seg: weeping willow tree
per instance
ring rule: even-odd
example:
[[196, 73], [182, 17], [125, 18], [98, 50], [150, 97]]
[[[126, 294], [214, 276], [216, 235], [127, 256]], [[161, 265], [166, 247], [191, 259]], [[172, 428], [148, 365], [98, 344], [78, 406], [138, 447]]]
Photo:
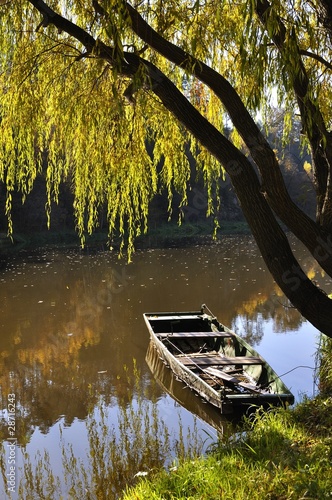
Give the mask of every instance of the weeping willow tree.
[[[94, 229], [101, 205], [107, 207], [110, 233], [116, 228], [128, 236], [129, 251], [136, 236], [146, 229], [149, 204], [161, 185], [167, 188], [170, 198], [176, 189], [185, 204], [190, 170], [186, 148], [190, 147], [210, 194], [209, 213], [218, 211], [213, 195], [226, 171], [229, 176], [246, 218], [268, 268], [276, 282], [294, 306], [319, 330], [332, 337], [332, 300], [305, 275], [292, 252], [283, 228], [287, 227], [306, 246], [327, 276], [332, 277], [332, 135], [330, 131], [332, 112], [331, 70], [332, 38], [332, 7], [327, 0], [290, 1], [244, 0], [239, 2], [204, 0], [136, 0], [131, 3], [121, 0], [0, 0], [0, 93], [0, 179], [6, 189], [6, 210], [11, 231], [10, 211], [13, 191], [21, 191], [23, 201], [33, 187], [36, 176], [43, 168], [46, 172], [48, 201], [46, 209], [57, 200], [61, 181], [70, 180], [74, 194], [74, 207], [78, 230], [81, 235]], [[259, 109], [264, 114], [274, 102], [275, 94], [285, 110], [285, 141], [295, 112], [302, 122], [301, 143], [311, 152], [317, 211], [315, 221], [300, 209], [288, 193], [275, 152], [253, 118]], [[233, 133], [227, 138], [222, 132], [231, 119]], [[149, 142], [153, 145], [153, 154], [146, 149]]]

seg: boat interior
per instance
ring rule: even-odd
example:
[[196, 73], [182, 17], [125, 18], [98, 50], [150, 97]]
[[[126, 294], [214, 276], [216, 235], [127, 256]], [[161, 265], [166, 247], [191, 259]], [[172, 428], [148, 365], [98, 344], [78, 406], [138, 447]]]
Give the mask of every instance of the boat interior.
[[198, 315], [194, 314], [185, 318], [176, 317], [176, 315], [150, 317], [149, 322], [155, 334], [168, 350], [184, 365], [215, 389], [228, 392], [266, 394], [271, 392], [268, 372], [263, 361], [255, 352], [250, 352], [248, 344], [242, 344], [239, 338], [215, 319], [203, 314]]

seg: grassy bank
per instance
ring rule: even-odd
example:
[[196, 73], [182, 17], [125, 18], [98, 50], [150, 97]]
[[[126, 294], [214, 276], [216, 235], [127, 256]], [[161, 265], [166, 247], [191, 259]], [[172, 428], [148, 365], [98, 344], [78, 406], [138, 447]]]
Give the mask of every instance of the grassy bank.
[[[137, 243], [139, 247], [153, 247], [185, 246], [198, 243], [201, 244], [212, 242], [214, 230], [213, 222], [207, 219], [206, 221], [194, 223], [187, 222], [180, 225], [174, 222], [165, 223], [149, 229], [148, 233], [138, 238]], [[250, 230], [246, 222], [230, 221], [223, 221], [216, 233], [216, 238], [220, 240], [223, 236], [230, 235], [237, 235], [250, 234]]]
[[124, 500], [168, 500], [175, 499], [200, 500], [223, 499], [242, 500], [247, 499], [296, 500], [305, 498], [319, 500], [332, 498], [332, 476], [331, 472], [332, 450], [332, 340], [325, 339], [322, 346], [322, 357], [320, 372], [320, 395], [313, 399], [305, 399], [292, 410], [279, 409], [257, 414], [253, 419], [247, 419], [238, 434], [226, 443], [217, 444], [207, 456], [181, 461], [168, 470], [163, 470], [142, 479], [135, 488], [128, 490], [124, 496]]
[[[196, 244], [211, 244], [213, 237], [213, 224], [208, 220], [205, 222], [199, 222], [195, 224], [189, 223], [183, 223], [181, 226], [173, 222], [165, 223], [150, 228], [147, 234], [139, 236], [135, 242], [135, 247], [140, 249], [149, 248], [184, 247]], [[47, 245], [64, 246], [72, 246], [79, 247], [81, 244], [78, 234], [74, 231], [63, 231], [55, 232], [53, 230], [28, 233], [15, 233], [11, 239], [4, 233], [0, 233], [0, 254], [10, 255], [23, 249], [33, 249]], [[86, 247], [101, 246], [107, 248], [111, 245], [116, 251], [120, 246], [120, 237], [115, 237], [111, 244], [106, 231], [99, 232], [97, 231], [90, 235], [86, 235]], [[226, 235], [236, 235], [251, 234], [245, 222], [223, 222], [217, 233], [217, 238], [221, 238]]]

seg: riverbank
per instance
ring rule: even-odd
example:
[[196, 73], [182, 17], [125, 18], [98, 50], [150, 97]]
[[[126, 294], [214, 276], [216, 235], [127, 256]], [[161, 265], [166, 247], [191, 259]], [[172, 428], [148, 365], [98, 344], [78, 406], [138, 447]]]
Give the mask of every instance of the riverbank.
[[332, 340], [324, 337], [321, 354], [320, 375], [320, 394], [312, 399], [305, 399], [292, 410], [276, 409], [266, 412], [257, 413], [253, 419], [247, 419], [236, 435], [226, 442], [217, 443], [212, 451], [206, 456], [180, 460], [168, 470], [150, 471], [147, 476], [142, 478], [134, 488], [128, 490], [123, 496], [123, 500], [171, 500], [175, 499], [208, 500], [238, 500], [253, 499], [294, 500], [307, 498], [324, 500], [332, 497], [332, 478], [331, 473], [332, 451]]
[[[180, 225], [173, 222], [161, 224], [149, 229], [148, 233], [138, 237], [134, 243], [136, 249], [182, 247], [186, 247], [194, 245], [204, 245], [213, 243], [213, 225], [208, 221], [205, 223], [196, 223], [198, 224], [184, 223]], [[39, 247], [54, 245], [59, 247], [63, 246], [68, 247], [81, 247], [81, 242], [79, 236], [75, 231], [54, 231], [50, 230], [28, 233], [14, 233], [11, 239], [4, 233], [0, 233], [0, 255], [11, 255], [23, 249], [35, 249]], [[86, 235], [85, 247], [89, 248], [94, 247], [100, 247], [104, 249], [112, 247], [113, 251], [119, 251], [121, 242], [121, 237], [114, 237], [111, 242], [106, 231], [100, 232], [96, 231], [91, 235]], [[240, 235], [251, 234], [248, 225], [244, 222], [226, 222], [225, 220], [217, 231], [215, 236], [218, 240], [227, 235]]]

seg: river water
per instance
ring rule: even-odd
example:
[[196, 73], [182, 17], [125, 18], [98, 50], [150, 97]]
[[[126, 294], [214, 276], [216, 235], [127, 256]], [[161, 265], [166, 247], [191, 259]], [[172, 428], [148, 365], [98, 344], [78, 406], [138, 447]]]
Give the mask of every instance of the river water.
[[[274, 368], [299, 401], [304, 394], [312, 395], [315, 390], [314, 371], [318, 332], [292, 308], [273, 281], [264, 264], [251, 237], [223, 237], [210, 245], [187, 248], [137, 251], [130, 264], [110, 251], [45, 248], [30, 253], [22, 251], [0, 268], [0, 338], [1, 436], [3, 447], [0, 498], [60, 498], [61, 488], [66, 498], [86, 498], [117, 498], [124, 484], [130, 484], [135, 475], [161, 464], [170, 465], [166, 457], [175, 456], [188, 446], [206, 449], [223, 432], [227, 435], [229, 423], [219, 423], [219, 431], [214, 425], [218, 416], [205, 415], [194, 396], [169, 378], [170, 374], [159, 368], [157, 385], [149, 367], [149, 338], [142, 316], [143, 312], [196, 310], [205, 302], [219, 320], [247, 339]], [[295, 253], [308, 274], [330, 293], [331, 283], [302, 247], [293, 242]], [[102, 481], [114, 469], [107, 481], [115, 485], [110, 492]], [[10, 479], [14, 484], [15, 493], [10, 497]], [[151, 441], [157, 437], [162, 438], [163, 446]], [[170, 388], [178, 393], [172, 397], [168, 394]], [[133, 453], [124, 465], [122, 458]], [[40, 478], [48, 484], [38, 487]], [[97, 470], [102, 462], [106, 470]], [[16, 469], [10, 469], [12, 459]], [[158, 452], [150, 456], [157, 446]], [[142, 455], [143, 448], [150, 451]]]

